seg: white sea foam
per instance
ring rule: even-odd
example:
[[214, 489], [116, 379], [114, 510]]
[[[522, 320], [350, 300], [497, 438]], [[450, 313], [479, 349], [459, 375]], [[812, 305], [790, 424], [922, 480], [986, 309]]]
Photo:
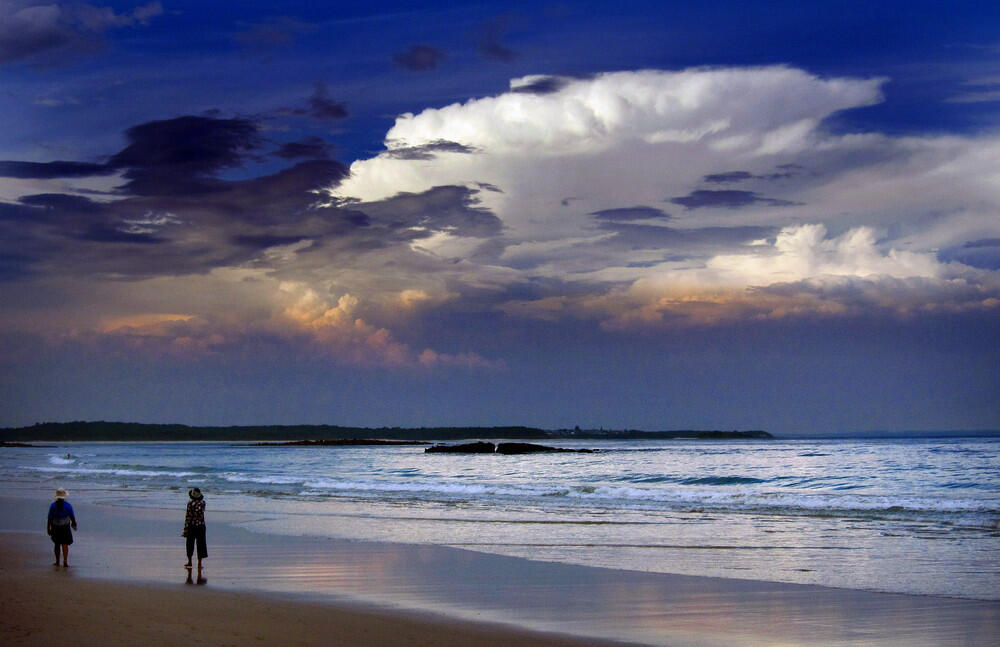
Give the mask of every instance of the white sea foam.
[[562, 505], [593, 506], [608, 509], [660, 510], [673, 511], [708, 510], [719, 512], [760, 512], [833, 516], [857, 514], [917, 514], [922, 513], [953, 514], [957, 513], [1000, 514], [1000, 498], [956, 498], [887, 496], [829, 493], [796, 493], [760, 490], [742, 487], [721, 491], [703, 487], [644, 488], [624, 486], [549, 486], [522, 484], [512, 485], [421, 480], [395, 481], [380, 480], [306, 479], [263, 477], [234, 477], [226, 475], [225, 480], [266, 484], [301, 485], [300, 496], [344, 496], [374, 499], [397, 497], [420, 500], [469, 500], [510, 504], [518, 502], [543, 507], [554, 504]]
[[285, 476], [269, 474], [253, 474], [233, 472], [225, 472], [217, 475], [217, 477], [232, 483], [253, 483], [275, 485], [289, 485], [302, 484], [305, 477], [295, 476]]
[[569, 488], [564, 495], [569, 498], [644, 509], [654, 508], [662, 505], [670, 509], [704, 508], [719, 511], [762, 511], [796, 513], [848, 514], [858, 512], [996, 513], [1000, 514], [1000, 498], [957, 498], [867, 495], [831, 493], [793, 493], [744, 487], [727, 490], [688, 487], [660, 488], [643, 488], [615, 486]]
[[436, 481], [388, 481], [372, 480], [368, 481], [358, 480], [329, 480], [321, 479], [303, 482], [305, 486], [313, 490], [324, 491], [331, 494], [340, 492], [344, 493], [359, 494], [369, 493], [374, 494], [426, 495], [430, 497], [445, 495], [458, 498], [481, 497], [509, 497], [544, 496], [552, 492], [544, 488], [525, 486], [505, 486], [497, 484], [459, 483]]
[[109, 475], [125, 477], [161, 477], [159, 476], [182, 478], [192, 476], [198, 474], [197, 472], [177, 472], [157, 470], [123, 469], [83, 468], [51, 467], [27, 466], [22, 469], [38, 472], [55, 473], [62, 473], [72, 475]]

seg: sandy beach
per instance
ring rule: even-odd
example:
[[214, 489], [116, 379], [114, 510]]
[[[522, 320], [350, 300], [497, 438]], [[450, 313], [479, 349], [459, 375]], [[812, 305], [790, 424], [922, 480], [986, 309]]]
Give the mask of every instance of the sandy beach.
[[50, 542], [37, 527], [44, 500], [0, 498], [0, 573], [3, 609], [0, 630], [5, 645], [42, 645], [69, 635], [79, 644], [198, 644], [471, 645], [590, 645], [624, 643], [683, 647], [698, 645], [987, 645], [1000, 640], [1000, 602], [904, 595], [744, 580], [644, 573], [539, 562], [444, 547], [332, 541], [306, 537], [278, 537], [248, 532], [238, 526], [239, 515], [216, 514], [210, 526], [210, 552], [203, 586], [186, 583], [177, 511], [76, 504], [81, 527], [71, 551], [70, 569], [53, 568]]
[[73, 569], [40, 568], [38, 556], [18, 549], [8, 536], [0, 545], [0, 606], [0, 636], [6, 646], [27, 646], [69, 643], [79, 645], [249, 645], [408, 645], [471, 645], [498, 646], [516, 643], [525, 647], [596, 647], [609, 642], [542, 635], [512, 628], [369, 610], [353, 609], [346, 606], [283, 600], [272, 596], [216, 590], [196, 585], [190, 588], [152, 584], [122, 583], [77, 577]]

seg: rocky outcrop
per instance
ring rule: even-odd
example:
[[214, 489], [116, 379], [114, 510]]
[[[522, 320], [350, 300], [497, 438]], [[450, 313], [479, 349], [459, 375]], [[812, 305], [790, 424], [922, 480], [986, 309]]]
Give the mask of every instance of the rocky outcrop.
[[474, 453], [478, 454], [489, 453], [495, 453], [507, 455], [513, 455], [543, 453], [592, 453], [597, 450], [560, 448], [521, 442], [495, 444], [487, 442], [478, 442], [457, 445], [436, 445], [425, 449], [425, 453]]
[[435, 445], [425, 449], [425, 453], [473, 453], [477, 454], [490, 453], [495, 453], [496, 447], [493, 443], [485, 442], [476, 442], [454, 445]]

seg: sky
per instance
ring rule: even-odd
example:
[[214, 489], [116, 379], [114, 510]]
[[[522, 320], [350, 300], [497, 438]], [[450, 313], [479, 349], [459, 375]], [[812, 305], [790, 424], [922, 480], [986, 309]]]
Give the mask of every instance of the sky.
[[530, 425], [547, 428], [764, 429], [778, 434], [864, 430], [1000, 429], [1000, 5], [981, 2], [591, 2], [363, 3], [0, 1], [0, 426], [79, 420], [224, 424], [330, 424], [372, 426]]

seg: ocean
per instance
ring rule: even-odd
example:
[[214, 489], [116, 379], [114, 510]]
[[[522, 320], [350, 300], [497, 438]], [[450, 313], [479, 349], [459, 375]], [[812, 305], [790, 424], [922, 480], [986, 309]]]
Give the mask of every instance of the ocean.
[[547, 444], [600, 450], [590, 454], [482, 455], [426, 454], [422, 446], [262, 447], [231, 443], [63, 443], [51, 446], [0, 451], [0, 477], [9, 495], [68, 487], [73, 501], [169, 510], [174, 517], [186, 504], [188, 487], [199, 486], [207, 497], [209, 514], [221, 510], [244, 513], [240, 526], [257, 533], [450, 546], [535, 560], [641, 571], [814, 584], [851, 589], [1000, 600], [1000, 437], [972, 438], [821, 439], [787, 440], [558, 441]]

